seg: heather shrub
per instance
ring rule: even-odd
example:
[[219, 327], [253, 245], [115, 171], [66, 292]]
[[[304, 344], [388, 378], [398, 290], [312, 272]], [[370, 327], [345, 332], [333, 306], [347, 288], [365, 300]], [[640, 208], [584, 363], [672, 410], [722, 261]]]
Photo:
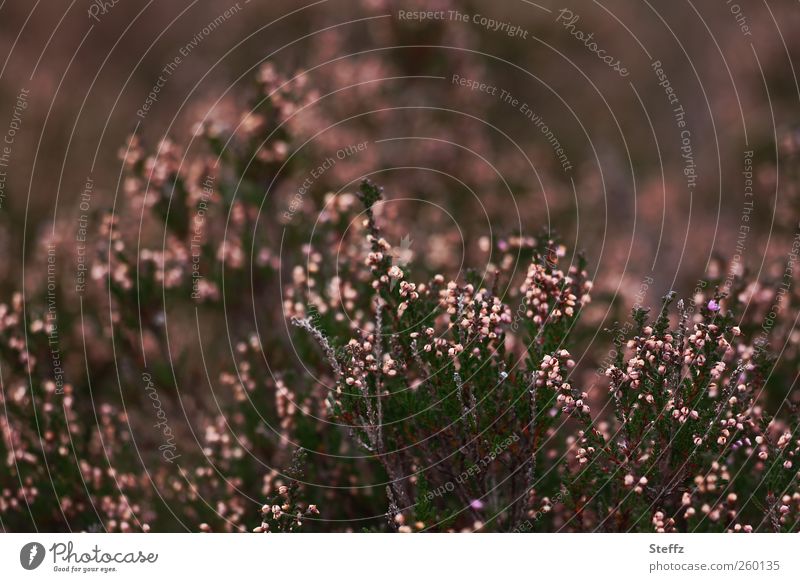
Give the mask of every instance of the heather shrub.
[[[496, 242], [505, 252], [483, 273], [470, 273], [461, 284], [437, 274], [428, 283], [411, 283], [411, 269], [398, 263], [395, 249], [382, 237], [374, 211], [382, 196], [377, 186], [365, 181], [359, 190], [365, 218], [329, 256], [322, 250], [309, 249], [308, 272], [296, 272], [285, 303], [288, 317], [317, 343], [329, 366], [326, 386], [331, 414], [363, 450], [378, 460], [386, 473], [390, 520], [402, 529], [473, 529], [508, 531], [753, 531], [755, 527], [789, 531], [797, 528], [797, 418], [794, 410], [782, 421], [764, 410], [764, 388], [773, 360], [762, 341], [747, 343], [725, 298], [718, 294], [689, 309], [682, 300], [673, 315], [670, 295], [650, 323], [647, 310], [635, 309], [632, 324], [613, 329], [615, 361], [605, 372], [610, 382], [608, 400], [597, 395], [597, 385], [581, 387], [573, 375], [572, 334], [592, 287], [581, 261], [561, 268], [563, 250], [553, 240], [520, 237]], [[524, 277], [513, 276], [522, 258]], [[370, 251], [353, 239], [365, 237]]]
[[[85, 415], [77, 404], [74, 385], [64, 380], [62, 356], [50, 341], [55, 329], [46, 314], [23, 309], [22, 295], [16, 293], [10, 304], [0, 304], [0, 354], [3, 370], [3, 389], [0, 393], [3, 414], [0, 418], [0, 454], [5, 468], [0, 475], [0, 512], [3, 528], [9, 531], [24, 531], [36, 527], [44, 531], [61, 530], [67, 523], [72, 529], [85, 530], [105, 526], [108, 530], [128, 531], [137, 517], [146, 520], [152, 517], [147, 478], [135, 471], [136, 460], [132, 452], [126, 414], [107, 404], [97, 402]], [[125, 491], [135, 492], [135, 499], [129, 499]], [[29, 330], [24, 330], [27, 319]]]
[[[316, 149], [302, 146], [320, 120], [303, 112], [318, 96], [302, 74], [290, 81], [265, 64], [245, 107], [206, 116], [185, 145], [166, 138], [152, 149], [134, 135], [120, 152], [124, 170], [121, 190], [109, 208], [95, 212], [89, 280], [79, 302], [68, 302], [73, 272], [59, 268], [23, 303], [21, 295], [0, 306], [0, 363], [2, 370], [0, 525], [4, 530], [215, 531], [797, 531], [800, 517], [796, 372], [798, 336], [786, 314], [797, 303], [796, 292], [780, 291], [787, 265], [779, 265], [757, 281], [744, 272], [724, 281], [728, 268], [716, 265], [692, 296], [678, 302], [671, 293], [655, 310], [637, 309], [606, 330], [625, 300], [614, 302], [610, 283], [618, 273], [590, 275], [586, 260], [549, 231], [532, 236], [498, 219], [497, 235], [477, 236], [468, 228], [463, 270], [452, 253], [426, 258], [458, 234], [441, 231], [413, 247], [390, 195], [364, 176], [370, 160], [351, 158], [298, 195], [296, 190], [332, 144], [356, 143], [370, 127], [330, 132]], [[474, 181], [488, 190], [491, 179], [470, 165]], [[417, 174], [408, 190], [421, 194], [428, 187]], [[462, 163], [459, 157], [437, 151], [442, 165]], [[368, 98], [387, 98], [367, 85]], [[438, 228], [427, 216], [421, 230]], [[344, 65], [338, 75], [356, 74]]]
[[[369, 182], [362, 183], [359, 196], [365, 207], [365, 224], [350, 229], [348, 240], [333, 250], [338, 259], [310, 249], [309, 275], [299, 275], [287, 292], [286, 306], [289, 317], [319, 343], [333, 374], [328, 387], [328, 402], [332, 415], [361, 447], [379, 461], [387, 476], [391, 518], [394, 523], [412, 522], [430, 527], [473, 522], [497, 514], [495, 527], [507, 528], [523, 517], [536, 476], [537, 459], [564, 411], [579, 416], [589, 414], [585, 394], [570, 386], [565, 377], [574, 364], [564, 345], [591, 288], [581, 264], [559, 269], [559, 251], [553, 241], [517, 238], [512, 242], [498, 241], [507, 249], [496, 268], [468, 275], [465, 282], [446, 281], [440, 273], [424, 284], [410, 282], [410, 269], [399, 264], [396, 251], [382, 236], [374, 211], [381, 198], [380, 189]], [[528, 264], [523, 276], [514, 277], [513, 262]], [[365, 237], [370, 249], [364, 257], [357, 237]], [[541, 478], [556, 484], [559, 475], [552, 471]], [[335, 272], [336, 281], [327, 285], [324, 277]], [[508, 303], [520, 306], [514, 312]]]
[[[258, 185], [286, 162], [288, 132], [282, 124], [303, 101], [302, 91], [280, 89], [285, 80], [266, 65], [257, 80], [252, 104], [233, 126], [210, 121], [195, 128], [204, 150], [190, 155], [168, 138], [151, 154], [135, 135], [119, 152], [125, 172], [118, 201], [88, 218], [100, 228], [87, 244], [88, 270], [79, 309], [68, 302], [74, 283], [68, 255], [58, 239], [45, 241], [54, 249], [51, 256], [34, 257], [30, 270], [49, 274], [35, 283], [36, 291], [24, 305], [20, 296], [0, 307], [3, 380], [2, 450], [6, 470], [0, 477], [3, 528], [11, 531], [96, 529], [114, 531], [150, 530], [237, 531], [251, 529], [261, 521], [258, 508], [280, 487], [297, 487], [289, 472], [294, 454], [290, 436], [298, 423], [312, 441], [315, 437], [297, 410], [315, 406], [257, 367], [264, 364], [261, 342], [241, 315], [268, 287], [276, 270], [274, 232], [265, 228], [252, 235], [258, 214]], [[201, 364], [190, 336], [170, 333], [171, 325], [197, 327], [199, 319], [217, 330], [206, 349], [230, 352], [230, 362]], [[181, 389], [211, 375], [219, 383], [208, 392]], [[243, 295], [253, 272], [260, 288]], [[244, 254], [255, 246], [258, 254], [252, 264]], [[237, 288], [235, 294], [224, 295], [225, 286]]]
[[761, 530], [788, 531], [797, 530], [797, 470], [794, 459], [798, 453], [797, 416], [793, 409], [785, 420], [774, 417], [764, 406], [764, 389], [774, 359], [760, 342], [747, 342], [725, 301], [718, 294], [699, 305], [697, 314], [679, 300], [676, 325], [671, 325], [668, 315], [673, 296], [667, 297], [658, 316], [651, 323], [643, 310], [634, 311], [635, 326], [618, 353], [617, 362], [606, 371], [614, 420], [600, 430], [584, 431], [577, 442], [579, 462], [585, 466], [577, 483], [592, 492], [583, 517], [602, 529], [633, 531], [652, 525], [657, 531], [746, 531]]

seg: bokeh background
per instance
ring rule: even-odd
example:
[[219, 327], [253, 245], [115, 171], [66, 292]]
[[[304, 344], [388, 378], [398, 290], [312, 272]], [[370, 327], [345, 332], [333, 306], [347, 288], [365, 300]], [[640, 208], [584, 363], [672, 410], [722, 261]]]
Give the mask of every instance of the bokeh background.
[[[28, 226], [27, 245], [36, 245], [38, 230], [75, 210], [75, 198], [91, 172], [101, 197], [113, 192], [119, 167], [117, 150], [140, 120], [140, 134], [152, 142], [167, 133], [177, 139], [188, 135], [196, 117], [218, 101], [231, 102], [252, 79], [249, 69], [268, 56], [284, 73], [310, 68], [309, 80], [327, 91], [387, 76], [440, 75], [447, 80], [384, 82], [343, 91], [319, 105], [329, 115], [342, 118], [381, 107], [448, 107], [475, 116], [487, 124], [446, 112], [415, 109], [374, 115], [345, 124], [341, 131], [380, 131], [372, 140], [412, 136], [434, 129], [456, 142], [471, 141], [486, 163], [454, 147], [398, 141], [381, 146], [375, 155], [411, 167], [428, 159], [426, 148], [443, 150], [448, 166], [438, 168], [472, 180], [491, 216], [507, 214], [506, 192], [510, 186], [528, 224], [548, 222], [577, 238], [599, 268], [631, 258], [625, 270], [635, 275], [648, 269], [654, 257], [661, 289], [695, 279], [713, 253], [732, 255], [741, 217], [743, 150], [755, 150], [756, 202], [746, 253], [757, 269], [775, 223], [786, 222], [775, 203], [792, 193], [779, 188], [781, 145], [795, 139], [798, 89], [792, 58], [797, 42], [791, 31], [800, 17], [794, 2], [756, 3], [578, 3], [568, 8], [581, 17], [576, 28], [593, 34], [603, 48], [623, 62], [631, 76], [622, 79], [555, 21], [561, 6], [542, 3], [551, 13], [521, 1], [488, 5], [477, 2], [321, 2], [307, 8], [295, 2], [240, 2], [241, 10], [208, 36], [201, 30], [235, 4], [223, 2], [137, 2], [121, 0], [96, 21], [87, 15], [91, 2], [4, 3], [2, 20], [4, 117], [10, 117], [19, 90], [30, 89], [30, 105], [15, 144], [3, 211], [4, 236], [12, 249], [22, 246], [22, 222]], [[501, 99], [454, 89], [448, 79], [455, 73], [508, 91], [538, 112], [565, 148], [575, 170], [564, 173], [542, 134]], [[650, 64], [660, 60], [687, 114], [698, 178], [696, 187], [688, 193], [682, 171], [680, 137], [664, 93]], [[458, 10], [516, 24], [530, 33], [527, 41], [479, 26], [401, 21], [395, 15], [401, 10]], [[410, 176], [412, 170], [386, 177], [406, 184], [404, 193], [434, 199], [459, 189], [444, 176]], [[163, 69], [199, 32], [203, 37], [168, 81], [145, 121], [135, 116]], [[4, 284], [13, 284], [15, 251], [5, 265]], [[459, 197], [461, 219], [474, 215], [473, 202]], [[490, 168], [501, 169], [508, 186]], [[514, 144], [520, 143], [533, 168]], [[408, 185], [418, 178], [425, 188]]]

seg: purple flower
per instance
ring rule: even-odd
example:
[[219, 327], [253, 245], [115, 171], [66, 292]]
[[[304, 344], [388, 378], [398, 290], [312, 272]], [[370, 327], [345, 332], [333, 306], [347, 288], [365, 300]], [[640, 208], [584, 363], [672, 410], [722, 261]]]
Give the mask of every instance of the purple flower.
[[710, 311], [714, 311], [715, 312], [720, 310], [720, 304], [715, 300], [713, 299], [708, 302], [707, 307]]
[[480, 510], [484, 508], [484, 504], [481, 500], [477, 499], [475, 499], [470, 502], [470, 507], [476, 510]]

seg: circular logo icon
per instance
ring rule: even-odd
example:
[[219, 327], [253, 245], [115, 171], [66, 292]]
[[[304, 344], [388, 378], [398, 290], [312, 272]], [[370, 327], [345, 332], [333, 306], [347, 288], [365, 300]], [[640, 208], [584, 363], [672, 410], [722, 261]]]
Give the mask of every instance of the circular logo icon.
[[30, 542], [23, 546], [20, 552], [20, 562], [23, 568], [27, 570], [33, 570], [40, 566], [44, 559], [46, 554], [44, 546], [37, 542]]

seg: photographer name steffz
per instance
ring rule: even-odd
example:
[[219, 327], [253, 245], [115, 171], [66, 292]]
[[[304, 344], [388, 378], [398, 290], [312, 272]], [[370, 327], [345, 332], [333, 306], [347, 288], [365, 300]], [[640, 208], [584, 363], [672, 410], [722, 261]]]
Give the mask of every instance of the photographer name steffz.
[[667, 545], [649, 544], [649, 553], [657, 553], [661, 554], [665, 553], [672, 554], [680, 554], [684, 553], [684, 546], [674, 543]]

